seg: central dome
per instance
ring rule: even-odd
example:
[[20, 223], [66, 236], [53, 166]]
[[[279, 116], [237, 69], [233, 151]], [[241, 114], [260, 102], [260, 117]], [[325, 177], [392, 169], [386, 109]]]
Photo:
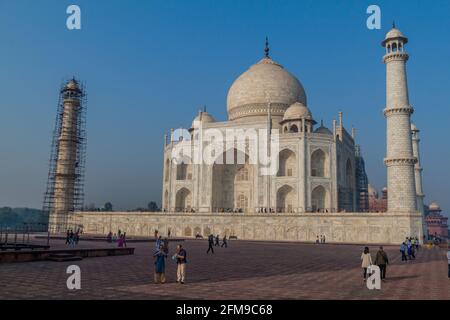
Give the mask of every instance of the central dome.
[[229, 120], [233, 120], [245, 117], [255, 117], [267, 115], [268, 102], [271, 102], [271, 114], [275, 116], [282, 116], [288, 107], [296, 102], [299, 102], [306, 106], [306, 95], [303, 87], [300, 82], [280, 65], [267, 56], [260, 61], [252, 66], [245, 72], [234, 82], [229, 90], [227, 100], [227, 108]]

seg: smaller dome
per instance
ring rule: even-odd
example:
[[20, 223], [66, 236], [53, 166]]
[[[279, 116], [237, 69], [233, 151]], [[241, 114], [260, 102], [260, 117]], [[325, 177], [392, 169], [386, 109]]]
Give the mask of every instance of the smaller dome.
[[418, 132], [419, 131], [415, 124], [413, 123], [411, 123], [411, 131], [416, 132]]
[[290, 106], [285, 112], [283, 117], [283, 121], [290, 120], [295, 120], [302, 119], [304, 118], [308, 120], [312, 120], [312, 115], [310, 111], [303, 103], [299, 102], [296, 102]]
[[398, 38], [406, 38], [401, 31], [394, 27], [387, 33], [385, 39]]
[[368, 184], [368, 195], [375, 198], [378, 198], [378, 193], [374, 187], [370, 184]]
[[382, 43], [383, 46], [385, 46], [387, 41], [391, 40], [400, 39], [402, 40], [404, 44], [408, 43], [408, 38], [399, 30], [394, 25], [392, 29], [386, 34], [385, 38]]
[[215, 120], [210, 114], [205, 111], [200, 111], [199, 113], [194, 119], [192, 123], [192, 127], [193, 127], [198, 123], [200, 122], [205, 123], [210, 123], [215, 122]]
[[438, 203], [434, 202], [432, 202], [429, 206], [429, 210], [431, 210], [435, 211], [440, 210], [440, 207]]
[[320, 127], [315, 130], [315, 133], [325, 134], [332, 135], [332, 132], [327, 128], [323, 126]]
[[324, 126], [323, 121], [322, 119], [321, 124], [321, 126], [314, 131], [316, 133], [332, 135], [332, 133], [328, 128]]
[[387, 186], [386, 188], [385, 186], [382, 190], [383, 192], [387, 192], [388, 190]]

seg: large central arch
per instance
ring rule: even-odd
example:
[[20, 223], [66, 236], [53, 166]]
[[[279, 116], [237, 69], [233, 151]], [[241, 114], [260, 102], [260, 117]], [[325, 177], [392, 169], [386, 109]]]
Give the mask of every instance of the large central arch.
[[[213, 166], [212, 197], [212, 206], [214, 211], [232, 211], [236, 209], [239, 209], [244, 211], [251, 207], [253, 190], [254, 165], [249, 164], [249, 156], [241, 151], [234, 149], [228, 152], [234, 152], [234, 164], [226, 164], [226, 160], [219, 163], [215, 163]], [[245, 163], [236, 165], [237, 159], [245, 159]], [[218, 157], [218, 160], [221, 156], [225, 160], [227, 151]]]

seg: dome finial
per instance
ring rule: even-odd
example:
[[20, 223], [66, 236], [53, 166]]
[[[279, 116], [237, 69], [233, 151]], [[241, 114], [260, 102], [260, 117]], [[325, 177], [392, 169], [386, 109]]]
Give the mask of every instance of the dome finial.
[[392, 23], [392, 28], [396, 28], [395, 21], [394, 19]]
[[269, 51], [270, 51], [268, 38], [266, 35], [265, 46], [265, 50], [264, 48], [265, 53], [265, 57], [268, 58], [269, 58]]

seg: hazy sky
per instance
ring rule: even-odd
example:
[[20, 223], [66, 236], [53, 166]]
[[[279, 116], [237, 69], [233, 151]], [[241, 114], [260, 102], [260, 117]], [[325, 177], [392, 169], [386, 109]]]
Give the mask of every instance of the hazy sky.
[[[381, 60], [384, 50], [379, 44], [393, 21], [410, 40], [407, 49], [411, 56], [408, 66], [410, 100], [415, 109], [413, 120], [421, 130], [421, 145], [426, 203], [436, 199], [445, 210], [449, 210], [450, 152], [449, 146], [450, 88], [448, 77], [450, 73], [450, 1], [237, 1], [158, 1], [44, 0], [40, 1], [0, 0], [0, 206], [18, 206], [41, 207], [47, 176], [51, 137], [55, 118], [58, 90], [62, 81], [74, 75], [86, 83], [88, 95], [88, 136], [86, 180], [86, 203], [101, 205], [110, 200], [116, 209], [130, 209], [145, 205], [151, 200], [161, 201], [163, 133], [171, 128], [187, 127], [204, 104], [217, 120], [226, 120], [226, 94], [232, 82], [251, 65], [262, 58], [265, 35], [269, 36], [272, 57], [302, 81], [307, 93], [309, 106], [315, 119], [329, 126], [340, 110], [344, 111], [344, 125], [349, 129], [354, 125], [357, 129], [357, 141], [362, 147], [370, 182], [379, 189], [385, 185], [386, 172], [383, 162], [385, 151], [385, 120], [381, 111], [385, 106], [385, 67]], [[80, 5], [82, 12], [82, 30], [69, 32], [66, 27], [66, 7], [71, 4]], [[366, 26], [366, 10], [369, 4], [378, 4], [382, 11], [382, 30], [369, 30]]]

